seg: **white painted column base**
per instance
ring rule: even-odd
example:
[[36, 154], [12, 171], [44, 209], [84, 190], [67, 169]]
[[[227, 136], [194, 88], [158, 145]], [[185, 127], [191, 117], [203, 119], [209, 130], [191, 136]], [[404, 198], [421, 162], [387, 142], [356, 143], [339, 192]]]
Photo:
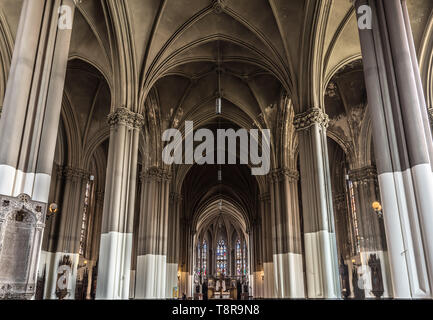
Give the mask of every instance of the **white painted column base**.
[[417, 218], [417, 208], [410, 169], [403, 172], [385, 173], [378, 175], [384, 214], [384, 223], [386, 231], [390, 268], [394, 298], [430, 298], [430, 293], [427, 271], [423, 249], [419, 221]]
[[167, 272], [166, 255], [149, 255], [139, 256], [137, 258], [136, 283], [135, 284], [135, 299], [162, 299], [166, 298], [166, 284]]
[[113, 299], [117, 300], [124, 299], [129, 299], [129, 291], [131, 264], [132, 244], [133, 240], [132, 233], [109, 232], [101, 235], [100, 249], [98, 267], [98, 275], [97, 282], [96, 299]]
[[304, 284], [303, 269], [303, 259], [302, 254], [288, 253], [282, 254], [273, 254], [274, 265], [275, 279], [277, 291], [277, 298], [305, 298]]
[[173, 291], [174, 293], [174, 288], [178, 288], [178, 280], [177, 276], [178, 268], [178, 264], [176, 263], [167, 263], [166, 268], [167, 269], [166, 274], [167, 279], [166, 282], [166, 292], [165, 297], [170, 299], [174, 298]]
[[335, 299], [340, 297], [339, 289], [339, 277], [336, 270], [334, 270], [335, 260], [332, 245], [335, 241], [335, 234], [324, 231], [319, 231], [317, 232], [307, 233], [304, 235], [305, 243], [305, 252], [306, 270], [307, 288], [308, 298], [328, 298]]
[[274, 275], [274, 266], [273, 262], [265, 262], [264, 264], [263, 262], [264, 270], [264, 281], [263, 279], [264, 287], [264, 298], [275, 298], [276, 296], [275, 284]]
[[254, 281], [254, 286], [253, 297], [256, 298], [263, 298], [264, 296], [264, 282], [262, 278], [262, 273], [261, 271], [259, 272], [255, 272], [253, 273]]

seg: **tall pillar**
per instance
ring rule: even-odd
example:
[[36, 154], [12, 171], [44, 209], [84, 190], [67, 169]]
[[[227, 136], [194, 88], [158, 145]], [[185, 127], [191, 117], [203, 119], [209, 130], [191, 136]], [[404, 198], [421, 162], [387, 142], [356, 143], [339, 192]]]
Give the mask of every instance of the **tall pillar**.
[[[86, 186], [90, 178], [90, 174], [81, 169], [69, 167], [64, 167], [59, 170], [58, 175], [62, 177], [63, 181], [63, 196], [59, 203], [60, 210], [58, 214], [51, 219], [50, 224], [51, 224], [50, 237], [48, 240], [48, 247], [42, 253], [40, 266], [46, 270], [47, 277], [44, 297], [47, 299], [55, 299], [59, 298], [59, 290], [67, 290], [62, 294], [62, 299], [74, 299], [75, 295], [75, 288], [80, 252], [80, 235], [83, 217]], [[65, 258], [71, 264], [65, 274], [66, 278], [61, 280], [66, 283], [66, 287], [59, 288], [58, 283], [58, 270], [62, 269], [62, 262]]]
[[260, 208], [262, 225], [263, 257], [263, 298], [275, 298], [276, 294], [274, 275], [273, 254], [272, 237], [272, 232], [271, 203], [271, 199], [270, 195], [266, 193], [260, 196]]
[[261, 277], [262, 277], [262, 262], [263, 260], [261, 250], [262, 243], [261, 238], [261, 224], [260, 219], [254, 219], [251, 224], [252, 230], [251, 236], [249, 238], [249, 243], [251, 255], [250, 262], [250, 273], [253, 280], [251, 281], [252, 293], [251, 295], [255, 298], [259, 298], [263, 297], [262, 289], [263, 285]]
[[135, 293], [135, 298], [140, 299], [157, 299], [166, 298], [167, 290], [166, 286], [167, 276], [168, 230], [169, 197], [170, 177], [166, 171], [158, 168], [150, 168], [144, 174], [142, 178], [143, 182], [142, 188], [138, 242], [137, 247], [137, 263]]
[[168, 228], [168, 247], [167, 264], [166, 297], [169, 298], [173, 298], [173, 290], [176, 286], [179, 291], [178, 276], [179, 265], [180, 237], [180, 217], [182, 198], [179, 194], [175, 193], [170, 193], [170, 211], [168, 223], [169, 224]]
[[296, 115], [293, 123], [298, 132], [299, 142], [300, 165], [303, 211], [305, 255], [308, 298], [339, 298], [341, 293], [338, 272], [338, 262], [335, 231], [328, 157], [326, 129], [328, 124], [328, 117], [320, 108], [312, 108], [303, 113]]
[[388, 247], [394, 298], [430, 298], [433, 281], [433, 222], [433, 204], [432, 145], [432, 141], [415, 52], [405, 1], [397, 0], [359, 0], [355, 2], [357, 9], [364, 4], [370, 6], [372, 14], [372, 28], [359, 30], [363, 59], [365, 80], [373, 127], [373, 138]]
[[[59, 21], [59, 9], [62, 4], [70, 7], [67, 18], [72, 23], [74, 8], [73, 0], [42, 1], [24, 0], [14, 48], [14, 52], [0, 122], [0, 201], [9, 201], [9, 203], [26, 199], [28, 215], [38, 220], [41, 213], [45, 216], [45, 210], [48, 200], [61, 106], [71, 33], [71, 29], [58, 29]], [[0, 245], [0, 289], [0, 296], [24, 298], [30, 298], [34, 293], [41, 240], [17, 231], [12, 242], [23, 247], [15, 249], [22, 253], [10, 255], [9, 249], [14, 250], [8, 245]], [[0, 209], [0, 221], [16, 211], [8, 212], [8, 206], [2, 205]], [[38, 228], [36, 233], [41, 238], [45, 220], [43, 216]], [[12, 235], [0, 235], [4, 242], [9, 240]], [[43, 212], [34, 212], [35, 207], [44, 208]], [[21, 230], [21, 225], [17, 220], [16, 230]], [[30, 251], [23, 250], [29, 244]], [[9, 232], [4, 228], [2, 232]]]
[[271, 192], [271, 202], [274, 203], [274, 209], [275, 223], [272, 227], [276, 236], [272, 238], [275, 242], [273, 256], [275, 283], [278, 298], [304, 298], [303, 261], [301, 243], [301, 238], [300, 221], [298, 203], [298, 196], [297, 183], [299, 176], [297, 171], [285, 168], [276, 170], [272, 174], [274, 192]]
[[104, 205], [103, 212], [98, 267], [98, 278], [96, 294], [96, 299], [129, 299], [129, 294], [133, 233], [133, 223], [135, 208], [136, 178], [138, 150], [139, 133], [144, 121], [144, 117], [125, 108], [118, 108], [108, 116], [110, 127], [110, 141], [108, 155]]

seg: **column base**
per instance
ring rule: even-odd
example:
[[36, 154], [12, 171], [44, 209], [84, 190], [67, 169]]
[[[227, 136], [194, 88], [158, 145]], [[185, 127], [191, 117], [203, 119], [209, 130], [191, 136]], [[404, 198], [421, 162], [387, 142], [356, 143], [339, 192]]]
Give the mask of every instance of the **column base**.
[[[164, 299], [166, 292], [166, 274], [167, 270], [166, 255], [153, 255], [150, 254], [137, 257], [137, 264], [135, 289], [135, 299]], [[177, 276], [177, 269], [176, 274]]]
[[125, 299], [129, 299], [129, 292], [132, 248], [133, 238], [132, 233], [109, 232], [101, 234], [100, 252], [98, 266], [98, 275], [96, 299], [114, 299], [118, 300]]
[[282, 254], [274, 254], [273, 258], [274, 260], [275, 276], [275, 280], [279, 282], [275, 284], [277, 285], [278, 291], [277, 298], [305, 298], [304, 282], [303, 271], [303, 259], [302, 254], [288, 253], [284, 253]]

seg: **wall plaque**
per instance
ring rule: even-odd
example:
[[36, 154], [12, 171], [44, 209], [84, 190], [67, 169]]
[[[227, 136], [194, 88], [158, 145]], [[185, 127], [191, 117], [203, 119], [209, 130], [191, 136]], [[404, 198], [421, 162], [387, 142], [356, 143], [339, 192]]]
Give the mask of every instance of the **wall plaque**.
[[37, 275], [37, 266], [39, 257], [43, 231], [45, 224], [45, 216], [46, 204], [38, 202], [32, 201], [28, 195], [23, 194], [17, 197], [9, 197], [0, 195], [0, 299], [30, 299], [34, 294], [36, 289]]

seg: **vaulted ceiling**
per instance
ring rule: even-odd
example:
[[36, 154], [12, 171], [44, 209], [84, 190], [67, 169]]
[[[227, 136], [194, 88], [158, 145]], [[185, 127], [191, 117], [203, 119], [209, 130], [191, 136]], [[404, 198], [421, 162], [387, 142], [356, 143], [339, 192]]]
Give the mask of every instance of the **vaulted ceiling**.
[[[236, 127], [253, 128], [267, 128], [272, 129], [273, 167], [286, 166], [295, 162], [296, 139], [291, 122], [294, 113], [315, 106], [323, 107], [330, 116], [329, 135], [345, 152], [349, 162], [360, 164], [371, 159], [368, 149], [371, 145], [368, 135], [369, 129], [359, 41], [354, 9], [350, 0], [81, 0], [77, 4], [73, 27], [65, 91], [64, 114], [69, 114], [69, 129], [85, 158], [89, 158], [107, 138], [108, 126], [105, 121], [106, 115], [116, 107], [124, 106], [145, 115], [146, 121], [140, 158], [149, 166], [160, 165], [157, 155], [161, 153], [160, 135], [166, 127], [181, 127], [184, 120], [194, 120], [199, 127], [210, 126], [217, 121], [215, 114], [215, 98], [220, 92], [223, 99], [223, 113], [220, 120], [231, 121]], [[407, 0], [428, 103], [433, 105], [433, 37], [432, 0]], [[0, 0], [0, 107], [3, 99], [22, 0]], [[231, 189], [225, 189], [223, 194], [245, 210], [253, 203], [262, 182], [244, 178], [242, 166], [223, 170]], [[184, 182], [200, 187], [190, 196], [195, 211], [214, 197], [201, 190], [215, 190], [216, 173], [214, 167], [204, 168], [190, 167], [178, 173], [180, 187]], [[71, 162], [79, 164], [81, 156], [70, 151]]]

